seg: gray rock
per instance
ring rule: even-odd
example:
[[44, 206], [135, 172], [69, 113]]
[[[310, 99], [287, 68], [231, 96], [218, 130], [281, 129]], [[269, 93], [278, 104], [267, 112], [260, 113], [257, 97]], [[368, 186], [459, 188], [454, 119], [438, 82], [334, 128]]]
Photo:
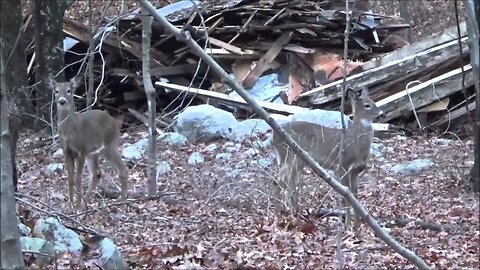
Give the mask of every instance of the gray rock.
[[233, 130], [233, 132], [229, 135], [229, 139], [236, 141], [243, 141], [251, 137], [255, 137], [257, 134], [269, 132], [267, 131], [271, 129], [270, 127], [264, 120], [260, 119], [248, 119], [238, 123]]
[[248, 158], [252, 157], [257, 154], [257, 150], [253, 149], [254, 148], [251, 148], [247, 149], [247, 150], [243, 152], [243, 155], [247, 157]]
[[125, 147], [124, 148], [122, 151], [122, 157], [126, 158], [127, 159], [141, 159], [142, 157], [142, 153], [138, 148], [133, 145], [129, 145]]
[[248, 164], [247, 163], [245, 160], [241, 160], [241, 161], [235, 164], [234, 167], [237, 169], [242, 169], [246, 168]]
[[218, 159], [227, 160], [231, 158], [231, 153], [217, 153], [219, 154], [215, 155], [215, 159]]
[[370, 154], [373, 156], [377, 157], [377, 158], [382, 156], [383, 145], [378, 143], [372, 143], [370, 150]]
[[188, 140], [184, 135], [174, 132], [166, 132], [158, 136], [158, 140], [167, 144], [177, 146], [184, 146], [188, 141]]
[[205, 147], [204, 151], [211, 152], [215, 151], [217, 149], [217, 145], [214, 143], [212, 143]]
[[250, 162], [254, 165], [260, 166], [263, 167], [269, 167], [273, 165], [274, 163], [274, 159], [272, 158], [262, 158], [257, 160], [253, 160]]
[[47, 166], [47, 170], [51, 172], [55, 172], [62, 171], [63, 169], [63, 164], [61, 163], [53, 163], [48, 165]]
[[156, 177], [158, 181], [159, 176], [165, 175], [171, 172], [171, 167], [167, 161], [162, 161], [158, 164], [157, 169], [157, 173]]
[[226, 152], [230, 152], [229, 153], [238, 151], [241, 147], [241, 144], [238, 143], [236, 144], [232, 142], [229, 142], [225, 143], [223, 147]]
[[175, 123], [174, 127], [175, 131], [185, 136], [189, 141], [208, 142], [218, 139], [225, 138], [229, 138], [238, 123], [234, 116], [230, 113], [206, 104], [203, 105], [191, 106], [187, 108], [175, 117]]
[[242, 174], [243, 170], [241, 169], [237, 169], [227, 168], [225, 171], [225, 175], [229, 178], [235, 178], [241, 174]]
[[204, 162], [204, 158], [202, 154], [198, 152], [193, 152], [189, 157], [187, 162], [191, 165], [196, 165]]
[[63, 150], [64, 149], [60, 148], [56, 150], [53, 154], [54, 157], [62, 157], [63, 155]]
[[447, 139], [437, 138], [435, 141], [436, 144], [441, 145], [448, 146], [446, 145], [450, 145], [454, 142], [451, 140]]
[[256, 140], [252, 142], [252, 148], [258, 151], [263, 150], [270, 149], [272, 144], [272, 140], [273, 134], [269, 133], [271, 134], [268, 134], [266, 139], [264, 140]]
[[141, 159], [145, 152], [147, 148], [148, 144], [148, 138], [143, 138], [133, 144], [129, 145], [127, 145], [122, 151], [122, 156], [127, 159]]
[[398, 164], [390, 168], [390, 171], [396, 174], [405, 175], [417, 175], [421, 173], [424, 170], [434, 165], [434, 161], [427, 159], [417, 159], [408, 163]]

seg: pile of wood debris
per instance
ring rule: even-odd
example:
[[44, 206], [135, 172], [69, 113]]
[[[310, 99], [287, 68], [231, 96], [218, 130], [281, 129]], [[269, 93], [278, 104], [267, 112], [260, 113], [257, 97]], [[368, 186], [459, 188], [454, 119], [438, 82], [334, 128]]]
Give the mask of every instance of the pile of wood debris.
[[[262, 106], [274, 112], [288, 114], [302, 109], [315, 108], [338, 110], [341, 91], [344, 34], [346, 26], [344, 1], [325, 0], [321, 1], [222, 0], [200, 2], [194, 7], [191, 1], [180, 1], [156, 10], [176, 26], [189, 31], [193, 38], [228, 72], [247, 89], [257, 94]], [[386, 114], [385, 121], [396, 124], [413, 121], [419, 127], [444, 127], [457, 118], [474, 109], [471, 68], [469, 62], [465, 23], [460, 25], [460, 40], [456, 28], [452, 28], [414, 44], [408, 44], [401, 37], [403, 30], [410, 26], [393, 18], [372, 13], [366, 0], [349, 3], [353, 9], [348, 48], [347, 83], [354, 88], [368, 87], [372, 97]], [[246, 109], [245, 102], [237, 97], [196, 57], [183, 42], [178, 40], [154, 22], [152, 32], [151, 59], [151, 74], [158, 90], [161, 109], [165, 112], [188, 103], [179, 102], [178, 95], [195, 94], [195, 102], [211, 102], [215, 104]], [[102, 78], [103, 94], [99, 96], [101, 102], [115, 107], [124, 112], [128, 109], [145, 110], [145, 96], [141, 82], [141, 38], [142, 30], [140, 9], [111, 21], [96, 37], [97, 51], [95, 62], [96, 78]], [[86, 26], [65, 18], [64, 31], [68, 37], [66, 41], [66, 64], [78, 61], [78, 54], [84, 54], [88, 48], [89, 36]], [[435, 116], [434, 121], [427, 121], [427, 116]], [[80, 64], [73, 64], [71, 69], [79, 68]]]

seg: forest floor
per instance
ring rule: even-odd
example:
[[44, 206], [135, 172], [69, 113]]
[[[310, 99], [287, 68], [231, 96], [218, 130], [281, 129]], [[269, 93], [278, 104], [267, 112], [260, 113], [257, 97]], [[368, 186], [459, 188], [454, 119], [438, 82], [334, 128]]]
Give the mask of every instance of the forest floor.
[[[167, 161], [172, 168], [171, 172], [158, 178], [158, 197], [153, 200], [142, 199], [146, 184], [146, 158], [129, 162], [129, 198], [137, 198], [125, 205], [118, 204], [117, 200], [104, 198], [98, 195], [81, 215], [74, 215], [68, 203], [66, 173], [62, 170], [54, 172], [47, 169], [48, 164], [62, 163], [62, 157], [52, 155], [59, 147], [50, 140], [41, 148], [39, 135], [31, 134], [22, 138], [18, 151], [19, 168], [23, 173], [19, 181], [19, 193], [29, 197], [22, 197], [21, 208], [31, 210], [31, 220], [64, 214], [72, 219], [60, 218], [62, 223], [75, 227], [81, 224], [111, 238], [120, 250], [132, 269], [335, 269], [336, 263], [337, 231], [339, 224], [337, 217], [311, 217], [306, 219], [280, 213], [271, 206], [269, 187], [272, 178], [277, 176], [277, 165], [264, 167], [253, 161], [270, 156], [268, 150], [257, 152], [253, 157], [246, 157], [244, 151], [251, 148], [250, 142], [239, 145], [228, 160], [215, 159], [215, 154], [225, 152], [224, 144], [235, 145], [227, 142], [216, 142], [217, 150], [207, 151], [204, 144], [188, 144], [183, 147], [158, 145], [159, 160]], [[403, 227], [392, 227], [386, 229], [394, 238], [417, 254], [435, 269], [479, 269], [480, 236], [479, 215], [479, 197], [467, 191], [465, 178], [473, 163], [473, 140], [459, 140], [443, 143], [434, 137], [409, 137], [394, 136], [376, 141], [383, 146], [382, 158], [372, 158], [369, 168], [361, 177], [358, 197], [375, 219], [381, 221], [383, 226], [396, 219], [416, 220]], [[414, 269], [413, 265], [397, 254], [375, 235], [363, 223], [358, 235], [346, 231], [341, 242], [346, 269]], [[303, 174], [305, 184], [300, 201], [302, 209], [323, 208], [336, 209], [337, 196], [322, 180], [306, 169]], [[417, 175], [403, 176], [388, 174], [388, 166], [420, 158], [432, 160], [435, 165]], [[100, 186], [115, 187], [116, 175], [107, 168]], [[205, 161], [197, 165], [188, 165], [187, 160], [192, 151], [204, 154]], [[427, 230], [416, 222], [441, 225], [446, 231]], [[137, 141], [146, 132], [138, 132], [122, 139], [122, 143]], [[88, 170], [84, 170], [84, 179], [88, 179]]]

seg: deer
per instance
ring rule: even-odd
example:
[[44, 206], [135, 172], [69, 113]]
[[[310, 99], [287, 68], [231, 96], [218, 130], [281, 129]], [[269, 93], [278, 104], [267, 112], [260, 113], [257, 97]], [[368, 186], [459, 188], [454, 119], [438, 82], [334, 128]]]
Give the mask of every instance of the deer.
[[[58, 82], [54, 80], [52, 76], [46, 77], [46, 84], [54, 93], [57, 112], [57, 118], [59, 142], [64, 154], [64, 162], [67, 173], [69, 198], [73, 208], [80, 208], [82, 197], [87, 204], [93, 192], [99, 183], [101, 173], [98, 163], [101, 154], [108, 160], [109, 160], [118, 172], [121, 185], [122, 198], [126, 198], [127, 192], [128, 169], [122, 160], [118, 147], [120, 133], [115, 120], [110, 114], [105, 111], [95, 109], [82, 112], [76, 112], [76, 107], [74, 103], [74, 90], [80, 86], [82, 77], [77, 75], [67, 82]], [[91, 181], [84, 198], [82, 190], [82, 178], [85, 161], [91, 176]], [[77, 201], [74, 200], [74, 193], [77, 192]]]
[[[373, 139], [373, 132], [372, 121], [384, 114], [369, 97], [368, 89], [364, 88], [359, 98], [352, 89], [346, 89], [347, 96], [351, 103], [353, 111], [353, 121], [348, 126], [344, 135], [344, 151], [341, 165], [339, 158], [341, 138], [343, 130], [303, 121], [294, 121], [283, 124], [283, 129], [321, 166], [333, 171], [343, 185], [349, 188], [356, 198], [358, 191], [358, 175], [365, 170], [369, 156], [370, 149]], [[279, 168], [279, 177], [273, 186], [274, 195], [278, 196], [283, 191], [288, 206], [293, 208], [297, 207], [297, 198], [300, 182], [299, 173], [305, 165], [304, 161], [294, 154], [278, 135], [274, 132], [272, 140], [273, 151]], [[343, 197], [343, 204], [345, 208], [345, 227], [350, 229], [351, 217], [349, 203]], [[354, 212], [353, 219], [353, 226], [355, 230], [360, 226], [360, 219], [358, 214]]]

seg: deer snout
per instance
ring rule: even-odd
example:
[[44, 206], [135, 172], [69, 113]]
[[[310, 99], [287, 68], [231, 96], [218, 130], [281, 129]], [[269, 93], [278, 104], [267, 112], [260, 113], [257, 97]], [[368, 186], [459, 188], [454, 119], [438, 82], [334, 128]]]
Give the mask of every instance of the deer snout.
[[66, 104], [67, 102], [65, 98], [60, 98], [58, 101], [59, 105], [63, 105], [62, 106]]

